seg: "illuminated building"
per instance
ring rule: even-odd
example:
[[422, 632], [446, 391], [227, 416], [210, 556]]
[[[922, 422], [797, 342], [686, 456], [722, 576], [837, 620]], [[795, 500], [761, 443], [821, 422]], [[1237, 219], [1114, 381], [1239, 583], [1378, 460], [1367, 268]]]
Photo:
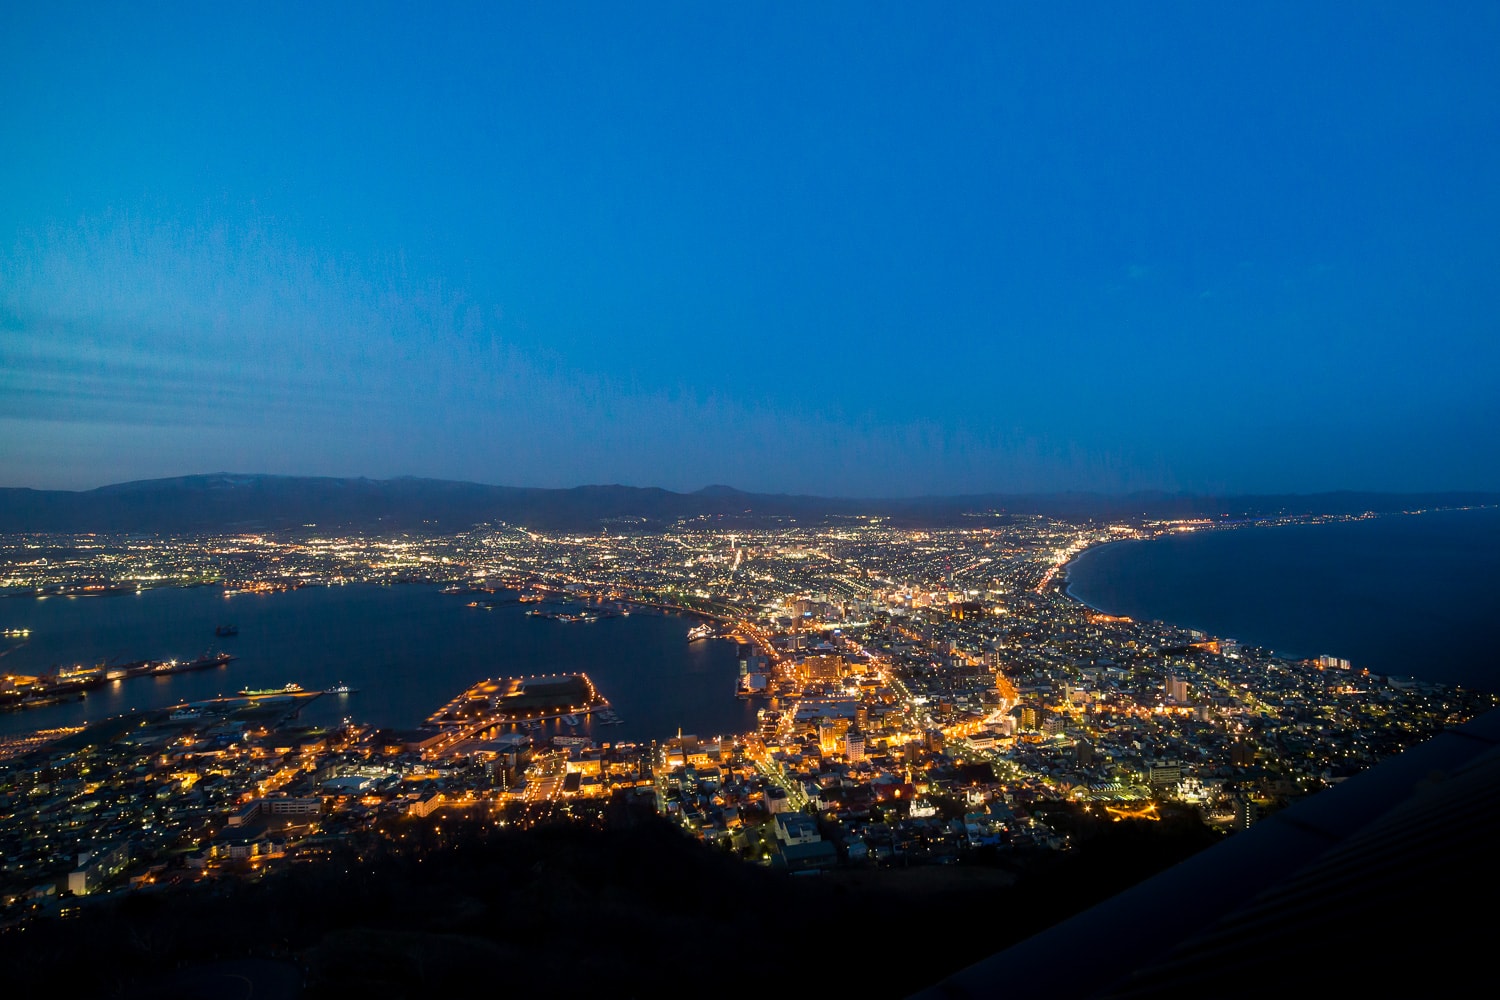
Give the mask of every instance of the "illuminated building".
[[1147, 777], [1148, 783], [1154, 793], [1159, 794], [1172, 789], [1182, 780], [1181, 766], [1179, 762], [1169, 761], [1152, 764], [1149, 769]]
[[795, 669], [797, 679], [803, 683], [817, 681], [836, 681], [844, 675], [846, 664], [842, 656], [827, 654], [807, 657], [797, 663]]
[[817, 842], [822, 840], [815, 819], [802, 813], [784, 813], [776, 815], [774, 821], [776, 839], [784, 844], [792, 845]]
[[67, 875], [67, 889], [75, 895], [85, 895], [94, 891], [125, 868], [130, 859], [129, 844], [121, 842], [96, 852], [86, 852], [79, 855], [78, 862], [79, 867]]
[[846, 718], [834, 718], [821, 721], [818, 728], [820, 750], [825, 754], [834, 754], [840, 750], [840, 744], [844, 742], [845, 735], [851, 727], [851, 720]]
[[1167, 698], [1180, 704], [1184, 704], [1189, 700], [1188, 685], [1186, 680], [1175, 675], [1169, 674], [1166, 679], [1165, 686], [1165, 691]]

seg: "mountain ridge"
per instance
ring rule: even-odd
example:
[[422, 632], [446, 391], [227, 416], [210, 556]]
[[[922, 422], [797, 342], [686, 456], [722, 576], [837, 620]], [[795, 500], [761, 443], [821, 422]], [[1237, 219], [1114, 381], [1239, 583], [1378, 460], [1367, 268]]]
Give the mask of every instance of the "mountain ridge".
[[500, 522], [546, 530], [587, 530], [661, 527], [688, 518], [712, 518], [717, 523], [751, 526], [780, 523], [821, 524], [840, 517], [877, 516], [910, 528], [974, 525], [976, 518], [1043, 515], [1076, 520], [1205, 516], [1250, 517], [1284, 514], [1347, 514], [1500, 503], [1500, 493], [1477, 491], [1386, 493], [1365, 491], [1227, 496], [1149, 491], [1117, 495], [1082, 491], [889, 498], [859, 498], [753, 493], [718, 484], [689, 493], [616, 484], [589, 484], [566, 488], [518, 487], [416, 477], [385, 478], [292, 476], [220, 472], [112, 484], [85, 491], [0, 488], [0, 532], [135, 532], [165, 534], [291, 529], [309, 525], [368, 531], [457, 530], [481, 523]]

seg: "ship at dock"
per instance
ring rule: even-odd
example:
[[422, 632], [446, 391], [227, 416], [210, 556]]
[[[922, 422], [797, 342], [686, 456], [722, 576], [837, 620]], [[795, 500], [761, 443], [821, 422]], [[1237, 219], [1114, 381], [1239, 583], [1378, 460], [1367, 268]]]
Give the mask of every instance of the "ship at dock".
[[206, 653], [191, 661], [170, 660], [160, 661], [144, 660], [102, 668], [103, 680], [118, 680], [141, 676], [164, 676], [179, 673], [189, 672], [225, 666], [236, 658], [230, 654], [222, 652], [216, 654]]
[[104, 662], [91, 666], [54, 667], [49, 673], [33, 677], [10, 676], [9, 688], [0, 692], [0, 709], [43, 707], [81, 699], [85, 693], [102, 687], [107, 683], [145, 676], [158, 677], [225, 666], [235, 658], [226, 653], [205, 654], [192, 661], [166, 660], [143, 660], [110, 666]]
[[687, 637], [690, 642], [713, 637], [715, 633], [713, 626], [709, 624], [703, 623], [690, 629], [687, 634]]
[[586, 609], [575, 612], [553, 611], [546, 611], [539, 609], [531, 609], [526, 612], [527, 615], [566, 623], [590, 623], [598, 621], [606, 617], [614, 617], [616, 614], [598, 612]]
[[0, 711], [15, 711], [36, 708], [48, 707], [83, 700], [84, 694], [80, 691], [53, 693], [37, 693], [18, 695], [8, 692], [0, 695]]
[[167, 673], [193, 671], [228, 665], [235, 657], [227, 653], [222, 652], [215, 654], [206, 653], [194, 660], [186, 663], [172, 661], [172, 668], [168, 670], [156, 669], [156, 673]]
[[243, 697], [262, 697], [303, 693], [302, 685], [292, 682], [278, 688], [252, 689], [242, 689], [237, 693]]

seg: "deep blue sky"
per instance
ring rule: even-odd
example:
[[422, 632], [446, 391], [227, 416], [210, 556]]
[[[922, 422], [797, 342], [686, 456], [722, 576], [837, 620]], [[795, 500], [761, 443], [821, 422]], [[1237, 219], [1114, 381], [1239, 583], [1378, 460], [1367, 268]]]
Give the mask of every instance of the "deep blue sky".
[[79, 488], [127, 479], [219, 470], [375, 476], [410, 474], [523, 485], [620, 482], [691, 490], [705, 484], [854, 495], [1065, 489], [1283, 490], [1500, 488], [1500, 5], [1024, 5], [536, 5], [532, 11], [410, 5], [120, 5], [10, 2], [0, 18], [0, 484]]

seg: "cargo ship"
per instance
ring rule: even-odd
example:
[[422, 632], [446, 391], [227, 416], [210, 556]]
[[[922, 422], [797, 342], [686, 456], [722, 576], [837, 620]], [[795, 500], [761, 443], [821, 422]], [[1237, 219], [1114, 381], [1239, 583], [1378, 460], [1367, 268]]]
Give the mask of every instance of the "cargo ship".
[[303, 689], [301, 685], [293, 682], [278, 688], [256, 689], [243, 689], [238, 692], [241, 697], [261, 697], [301, 693]]
[[63, 692], [59, 693], [34, 693], [21, 696], [14, 696], [10, 694], [0, 695], [0, 711], [7, 711], [46, 707], [82, 700], [85, 695], [80, 692]]
[[585, 609], [574, 613], [545, 611], [538, 609], [533, 609], [526, 612], [527, 615], [568, 623], [591, 623], [599, 620], [603, 616], [596, 612]]
[[184, 662], [174, 660], [157, 662], [146, 671], [154, 675], [168, 674], [200, 670], [226, 665], [236, 658], [229, 654], [221, 652], [217, 654], [205, 654], [192, 661]]
[[81, 699], [84, 693], [101, 687], [110, 682], [145, 676], [157, 677], [224, 666], [235, 658], [227, 653], [207, 654], [188, 662], [173, 660], [162, 661], [144, 660], [110, 666], [103, 662], [93, 667], [54, 668], [52, 673], [36, 678], [23, 689], [0, 693], [0, 708], [24, 708], [41, 707]]

